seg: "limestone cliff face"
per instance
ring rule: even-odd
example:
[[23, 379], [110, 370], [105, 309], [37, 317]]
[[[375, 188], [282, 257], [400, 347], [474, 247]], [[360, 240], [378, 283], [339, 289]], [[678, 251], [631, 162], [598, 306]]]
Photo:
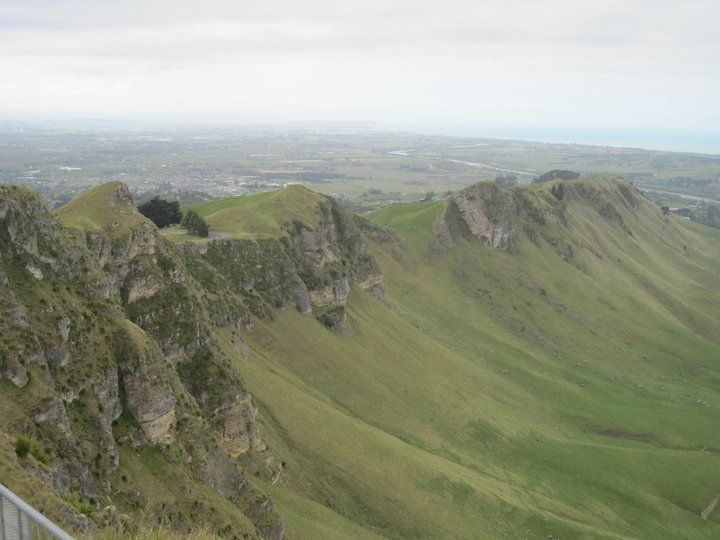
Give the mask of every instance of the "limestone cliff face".
[[494, 183], [479, 183], [461, 191], [448, 199], [442, 212], [433, 225], [433, 231], [438, 238], [449, 245], [459, 238], [476, 238], [489, 247], [495, 249], [508, 249], [514, 244], [517, 232], [513, 216], [514, 201], [512, 191], [503, 191]]
[[592, 182], [573, 180], [557, 180], [535, 189], [525, 186], [514, 186], [504, 190], [494, 183], [482, 182], [469, 187], [449, 197], [433, 225], [433, 231], [436, 237], [446, 245], [451, 246], [459, 239], [478, 240], [491, 249], [511, 249], [523, 235], [535, 243], [543, 240], [557, 247], [558, 253], [564, 260], [569, 261], [573, 258], [573, 250], [568, 232], [573, 207], [581, 208], [582, 213], [594, 209], [601, 218], [620, 228], [627, 234], [632, 235], [632, 231], [627, 227], [618, 209], [622, 207], [631, 210], [638, 208], [642, 197], [635, 188], [618, 178], [607, 178]]
[[[396, 242], [397, 238], [389, 231], [375, 226], [358, 216], [354, 216], [332, 199], [323, 197], [318, 202], [319, 221], [313, 226], [297, 221], [287, 223], [281, 236], [256, 240], [238, 239], [224, 239], [186, 247], [224, 277], [232, 291], [240, 295], [251, 313], [263, 317], [271, 317], [272, 308], [293, 306], [306, 315], [312, 313], [314, 308], [326, 308], [345, 305], [352, 286], [371, 291], [378, 296], [382, 296], [382, 270], [369, 249], [368, 238], [381, 242]], [[201, 280], [208, 274], [206, 269], [194, 276]]]
[[172, 443], [175, 439], [175, 430], [176, 418], [175, 411], [176, 399], [168, 379], [176, 376], [173, 370], [169, 368], [159, 348], [148, 340], [140, 329], [128, 322], [127, 328], [118, 331], [117, 344], [122, 385], [124, 390], [126, 407], [136, 420], [145, 437], [149, 443]]
[[28, 408], [26, 418], [0, 424], [9, 434], [27, 433], [36, 438], [52, 459], [46, 470], [34, 468], [50, 489], [65, 495], [73, 493], [94, 499], [114, 497], [117, 490], [109, 485], [114, 471], [123, 470], [120, 447], [139, 448], [150, 445], [172, 448], [187, 461], [187, 474], [239, 505], [257, 526], [256, 535], [280, 538], [285, 528], [271, 501], [248, 483], [237, 457], [250, 451], [266, 449], [258, 433], [257, 411], [238, 374], [214, 343], [214, 324], [240, 324], [251, 315], [241, 298], [207, 292], [186, 270], [181, 254], [163, 241], [154, 226], [135, 213], [127, 188], [118, 184], [102, 202], [121, 215], [111, 216], [102, 228], [63, 227], [36, 195], [23, 189], [0, 188], [0, 321], [3, 339], [0, 345], [0, 383], [24, 389], [23, 406]]
[[259, 444], [257, 430], [257, 409], [252, 400], [251, 396], [247, 394], [237, 394], [228, 405], [220, 409], [217, 413], [222, 423], [222, 432], [220, 443], [230, 457], [235, 458], [246, 452], [251, 448], [258, 448]]

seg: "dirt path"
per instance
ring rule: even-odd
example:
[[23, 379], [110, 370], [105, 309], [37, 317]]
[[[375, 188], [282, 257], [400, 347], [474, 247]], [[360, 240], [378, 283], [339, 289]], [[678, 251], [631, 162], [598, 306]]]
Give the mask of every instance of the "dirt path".
[[700, 514], [703, 520], [707, 520], [709, 516], [712, 512], [720, 499], [720, 493], [719, 493], [715, 495], [715, 496], [711, 501], [710, 503]]

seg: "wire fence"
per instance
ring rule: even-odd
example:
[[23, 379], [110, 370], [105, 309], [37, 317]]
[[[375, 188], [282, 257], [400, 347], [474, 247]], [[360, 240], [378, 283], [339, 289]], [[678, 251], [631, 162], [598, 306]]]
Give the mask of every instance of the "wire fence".
[[0, 483], [0, 540], [42, 540], [46, 539], [73, 540], [72, 537]]

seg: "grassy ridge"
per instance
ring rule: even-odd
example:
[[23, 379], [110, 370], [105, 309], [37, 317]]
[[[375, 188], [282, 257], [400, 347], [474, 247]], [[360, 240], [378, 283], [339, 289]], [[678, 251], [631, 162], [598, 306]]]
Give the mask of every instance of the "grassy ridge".
[[[275, 486], [281, 511], [287, 512], [291, 535], [304, 538], [322, 536], [323, 515], [329, 509], [356, 528], [343, 528], [343, 538], [377, 534], [388, 537], [582, 537], [711, 538], [720, 534], [720, 514], [712, 514], [706, 523], [698, 515], [720, 489], [720, 440], [716, 408], [720, 400], [720, 272], [720, 234], [673, 217], [664, 219], [659, 209], [643, 200], [635, 210], [618, 204], [612, 183], [599, 182], [602, 197], [611, 197], [624, 226], [592, 201], [574, 197], [567, 201], [567, 226], [560, 241], [573, 246], [574, 256], [568, 263], [559, 256], [559, 247], [543, 240], [536, 245], [523, 236], [510, 252], [489, 251], [477, 242], [460, 240], [451, 250], [434, 240], [430, 228], [443, 203], [421, 203], [384, 208], [371, 215], [375, 221], [398, 231], [405, 247], [374, 247], [385, 273], [386, 301], [379, 301], [355, 290], [347, 307], [353, 334], [342, 336], [323, 330], [315, 319], [284, 311], [273, 324], [261, 323], [247, 339], [255, 355], [235, 359], [260, 405], [271, 446], [289, 463], [280, 485]], [[316, 509], [318, 520], [302, 520], [299, 514], [308, 506]]]
[[230, 237], [253, 238], [279, 236], [283, 234], [283, 225], [298, 220], [312, 227], [316, 224], [319, 216], [318, 205], [325, 197], [299, 185], [291, 185], [281, 190], [262, 193], [250, 196], [241, 196], [202, 203], [191, 207], [206, 220], [213, 231], [228, 233]]

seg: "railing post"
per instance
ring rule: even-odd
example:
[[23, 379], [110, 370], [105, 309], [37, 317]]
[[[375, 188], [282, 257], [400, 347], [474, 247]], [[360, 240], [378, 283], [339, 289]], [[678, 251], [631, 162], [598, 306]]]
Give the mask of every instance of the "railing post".
[[4, 509], [4, 498], [1, 493], [0, 496], [0, 540], [5, 540], [5, 530]]
[[23, 529], [22, 516], [22, 512], [19, 508], [18, 511], [17, 516], [18, 532], [18, 536], [19, 540], [23, 540]]

